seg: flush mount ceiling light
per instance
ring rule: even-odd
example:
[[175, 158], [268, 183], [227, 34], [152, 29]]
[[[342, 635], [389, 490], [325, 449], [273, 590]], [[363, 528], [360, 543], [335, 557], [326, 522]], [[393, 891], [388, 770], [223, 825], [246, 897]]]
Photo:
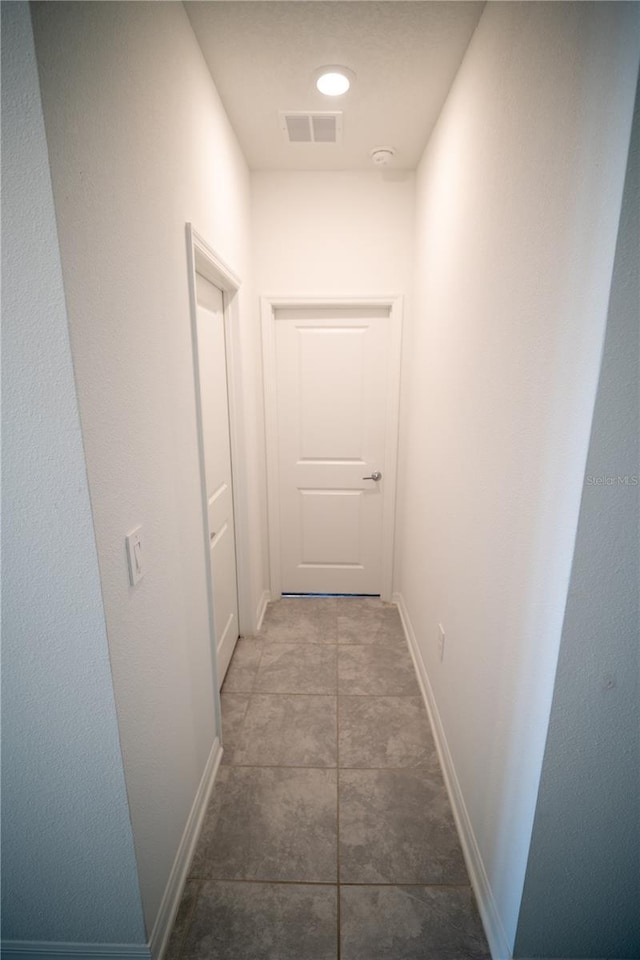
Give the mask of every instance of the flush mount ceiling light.
[[323, 95], [331, 97], [338, 97], [343, 95], [348, 91], [355, 76], [353, 72], [344, 67], [337, 65], [327, 65], [317, 70], [314, 75], [316, 87]]

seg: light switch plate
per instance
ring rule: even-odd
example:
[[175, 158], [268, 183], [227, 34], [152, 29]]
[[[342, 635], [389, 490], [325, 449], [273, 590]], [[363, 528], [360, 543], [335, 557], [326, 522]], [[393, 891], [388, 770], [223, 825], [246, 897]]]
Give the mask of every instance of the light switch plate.
[[141, 580], [144, 574], [142, 536], [142, 527], [138, 526], [126, 536], [126, 545], [130, 584], [134, 586]]

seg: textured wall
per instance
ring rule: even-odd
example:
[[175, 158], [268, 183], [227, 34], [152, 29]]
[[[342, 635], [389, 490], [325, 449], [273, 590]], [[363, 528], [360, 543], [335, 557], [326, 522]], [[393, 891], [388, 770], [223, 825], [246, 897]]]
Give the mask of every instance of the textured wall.
[[[508, 945], [514, 942], [553, 690], [606, 318], [639, 57], [637, 7], [631, 4], [488, 3], [418, 171], [416, 300], [407, 344], [406, 427], [403, 462], [402, 561], [399, 583], [414, 626], [468, 812]], [[437, 657], [437, 622], [443, 623], [447, 634], [444, 662]]]
[[2, 607], [3, 655], [2, 696], [3, 730], [2, 772], [3, 939], [81, 941], [144, 943], [145, 936], [115, 711], [94, 536], [74, 382], [47, 153], [28, 5], [2, 4], [2, 224], [3, 576]]
[[640, 481], [640, 326], [640, 102], [638, 98], [616, 256], [603, 359], [595, 410], [551, 715], [518, 933], [516, 957], [635, 958], [640, 956]]
[[[147, 927], [152, 927], [185, 824], [215, 736], [214, 689], [209, 641], [184, 222], [191, 221], [247, 285], [249, 281], [248, 239], [249, 175], [181, 3], [42, 3], [34, 6], [34, 25], [79, 400], [128, 793]], [[248, 424], [260, 423], [253, 399], [255, 339], [242, 290], [240, 301]], [[125, 533], [138, 524], [144, 525], [146, 574], [136, 589], [129, 586], [124, 548]], [[261, 590], [261, 518], [250, 516], [253, 549], [251, 576], [258, 597]], [[253, 452], [245, 456], [251, 473]]]

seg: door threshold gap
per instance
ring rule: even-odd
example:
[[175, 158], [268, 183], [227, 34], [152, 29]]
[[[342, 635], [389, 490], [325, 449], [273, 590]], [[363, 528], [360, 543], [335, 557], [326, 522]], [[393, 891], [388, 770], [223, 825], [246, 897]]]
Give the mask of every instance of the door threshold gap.
[[379, 599], [381, 594], [342, 593], [287, 593], [283, 592], [281, 595], [283, 599], [286, 598], [348, 598], [366, 598]]

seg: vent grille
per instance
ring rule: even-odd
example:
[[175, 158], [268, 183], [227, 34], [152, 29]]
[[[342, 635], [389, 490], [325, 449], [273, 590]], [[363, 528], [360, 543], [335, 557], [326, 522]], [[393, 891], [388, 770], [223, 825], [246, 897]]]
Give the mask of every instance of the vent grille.
[[295, 143], [312, 142], [312, 132], [310, 118], [306, 116], [287, 115], [285, 118], [286, 128], [289, 142]]
[[336, 144], [342, 142], [342, 112], [319, 112], [310, 113], [298, 111], [280, 111], [280, 126], [286, 141], [290, 143], [322, 143]]
[[313, 133], [314, 142], [327, 142], [336, 143], [336, 120], [335, 116], [328, 117], [326, 116], [315, 116], [311, 118], [311, 122]]

